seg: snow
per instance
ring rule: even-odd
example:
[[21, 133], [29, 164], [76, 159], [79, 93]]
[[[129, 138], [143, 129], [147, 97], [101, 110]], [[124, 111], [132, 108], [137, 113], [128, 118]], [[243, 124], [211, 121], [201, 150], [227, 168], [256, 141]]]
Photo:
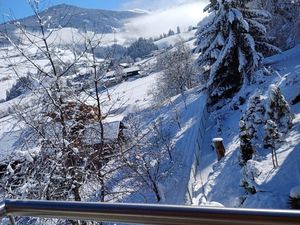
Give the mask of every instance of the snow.
[[[145, 111], [141, 111], [138, 115], [134, 114], [135, 120], [140, 121], [142, 127], [146, 129], [152, 125], [155, 121], [162, 120], [164, 121], [162, 129], [167, 131], [170, 138], [169, 142], [173, 149], [172, 153], [175, 163], [172, 169], [172, 173], [166, 179], [166, 180], [160, 183], [160, 190], [163, 191], [164, 201], [161, 201], [162, 204], [190, 204], [191, 200], [188, 194], [188, 191], [192, 191], [193, 174], [194, 168], [197, 163], [198, 148], [199, 130], [205, 118], [204, 110], [206, 105], [206, 96], [196, 88], [187, 92], [184, 102], [182, 95], [175, 96], [163, 105], [155, 109], [146, 109]], [[133, 195], [127, 202], [137, 201], [138, 197]], [[176, 120], [176, 114], [179, 118], [180, 128]], [[149, 199], [150, 202], [154, 200]]]
[[[161, 73], [154, 73], [150, 75], [142, 78], [136, 79], [134, 78], [110, 88], [106, 91], [105, 89], [102, 93], [102, 98], [105, 103], [105, 109], [111, 109], [111, 107], [118, 112], [117, 114], [127, 115], [129, 113], [134, 112], [138, 110], [144, 109], [152, 105], [151, 101], [152, 101], [151, 89], [155, 83], [157, 78]], [[109, 93], [109, 96], [106, 94]], [[111, 98], [109, 101], [109, 97]]]
[[[120, 131], [120, 121], [122, 120], [117, 121], [116, 119], [116, 121], [112, 121], [108, 122], [106, 120], [103, 124], [104, 134], [104, 140], [108, 142], [112, 141], [116, 141], [118, 139]], [[101, 130], [100, 129], [99, 124], [93, 124], [89, 126], [88, 126], [84, 132], [87, 144], [99, 144], [101, 140], [100, 137]]]
[[218, 142], [223, 142], [223, 138], [213, 138], [212, 141], [213, 143]]
[[[191, 180], [193, 168], [196, 161], [197, 141], [199, 137], [199, 127], [203, 118], [203, 107], [205, 107], [206, 96], [202, 94], [197, 93], [197, 88], [187, 93], [186, 106], [181, 96], [172, 97], [171, 104], [166, 104], [160, 107], [150, 116], [146, 114], [146, 118], [143, 118], [143, 112], [148, 110], [154, 104], [151, 91], [161, 73], [154, 73], [142, 78], [129, 80], [108, 89], [112, 99], [109, 101], [105, 90], [102, 94], [102, 100], [105, 101], [109, 110], [113, 106], [116, 110], [115, 114], [110, 115], [109, 120], [111, 121], [121, 119], [132, 113], [138, 113], [142, 116], [141, 123], [145, 123], [144, 127], [147, 128], [155, 121], [162, 117], [167, 121], [174, 121], [175, 114], [174, 111], [179, 114], [181, 129], [172, 122], [172, 127], [163, 127], [171, 131], [171, 142], [174, 147], [177, 161], [172, 176], [168, 177], [164, 183], [159, 183], [159, 189], [163, 198], [161, 203], [174, 204], [185, 204], [190, 201], [187, 197], [187, 187], [191, 187]], [[137, 201], [133, 195], [128, 202]]]
[[[291, 105], [291, 109], [294, 114], [293, 126], [276, 148], [279, 163], [279, 167], [274, 169], [271, 157], [271, 151], [258, 147], [257, 152], [253, 159], [247, 165], [247, 170], [243, 172], [239, 163], [239, 121], [246, 108], [247, 104], [240, 105], [237, 110], [233, 110], [232, 106], [235, 100], [233, 99], [232, 103], [225, 104], [222, 108], [211, 113], [207, 126], [200, 154], [201, 156], [195, 183], [193, 196], [194, 200], [193, 204], [201, 205], [207, 202], [218, 202], [227, 207], [264, 208], [286, 209], [289, 193], [295, 187], [299, 187], [300, 171], [299, 163], [300, 151], [300, 104]], [[300, 81], [300, 44], [294, 48], [271, 57], [265, 59], [264, 64], [273, 68], [267, 68], [272, 71], [272, 76], [257, 75], [257, 82], [247, 86], [236, 95], [243, 96], [247, 99], [255, 93], [261, 93], [262, 101], [268, 99], [268, 89], [274, 85], [278, 86], [283, 94], [287, 102], [291, 103], [299, 93]], [[226, 156], [219, 163], [211, 146], [211, 139], [217, 136], [223, 138], [226, 151]], [[250, 171], [256, 190], [256, 194], [246, 194], [240, 183], [245, 172], [249, 174]], [[297, 188], [293, 194], [298, 194], [299, 189]], [[263, 136], [260, 130], [257, 136]]]
[[216, 202], [202, 202], [200, 206], [206, 207], [210, 207], [217, 208], [215, 207], [220, 208], [224, 208], [224, 205], [220, 204], [222, 203]]
[[[162, 118], [168, 122], [163, 129], [168, 129], [171, 137], [170, 143], [175, 150], [176, 162], [172, 174], [164, 181], [159, 184], [159, 191], [162, 197], [162, 203], [171, 204], [187, 204], [220, 207], [286, 208], [287, 195], [299, 196], [300, 190], [299, 184], [300, 174], [299, 160], [300, 154], [300, 103], [290, 106], [294, 114], [293, 126], [276, 149], [278, 156], [279, 168], [273, 169], [271, 154], [268, 150], [258, 154], [248, 162], [244, 172], [239, 164], [239, 121], [245, 109], [247, 104], [239, 106], [237, 110], [232, 109], [233, 103], [224, 104], [224, 108], [205, 114], [206, 96], [196, 88], [186, 92], [184, 96], [175, 96], [169, 101], [157, 106], [153, 99], [151, 91], [162, 72], [150, 72], [147, 76], [140, 78], [133, 78], [101, 91], [101, 101], [104, 106], [104, 113], [111, 113], [105, 120], [106, 127], [109, 131], [107, 139], [116, 139], [120, 121], [132, 114], [141, 119], [141, 126], [146, 129], [154, 122]], [[273, 67], [273, 75], [268, 77], [257, 77], [257, 83], [246, 87], [238, 94], [247, 100], [253, 94], [261, 92], [262, 99], [268, 99], [267, 90], [274, 85], [279, 86], [289, 104], [299, 94], [300, 74], [300, 44], [292, 49], [264, 60], [264, 64]], [[24, 107], [34, 104], [35, 97], [28, 95], [24, 98], [19, 97], [8, 102], [0, 103], [0, 159], [14, 151], [21, 157], [32, 163], [32, 155], [39, 149], [32, 149], [32, 151], [23, 151], [18, 141], [22, 134], [22, 125], [10, 114], [11, 106], [21, 103]], [[14, 83], [17, 78], [10, 75], [9, 66], [3, 59], [6, 55], [0, 50], [0, 73], [4, 75], [0, 83], [0, 100], [5, 98], [6, 92]], [[161, 48], [168, 47], [183, 39], [189, 45], [193, 46], [195, 30], [168, 37], [155, 42]], [[245, 190], [241, 186], [242, 173], [253, 174], [253, 182], [258, 191], [255, 195], [245, 194]], [[218, 162], [215, 152], [212, 147], [211, 141], [224, 141], [227, 156]], [[18, 69], [22, 74], [33, 70], [18, 57], [14, 51], [10, 51], [10, 58], [15, 64], [19, 64]], [[76, 35], [82, 42], [79, 32], [70, 28], [64, 28], [54, 35], [63, 35], [66, 41]], [[65, 61], [72, 57], [70, 51], [62, 50], [61, 55]], [[140, 62], [138, 64], [155, 63], [155, 58], [151, 57]], [[109, 33], [102, 41], [106, 44], [111, 43], [111, 37]], [[217, 44], [224, 45], [224, 38], [220, 36], [216, 40]], [[38, 59], [38, 65], [46, 67], [46, 60]], [[117, 36], [119, 43], [125, 43], [129, 39]], [[27, 49], [30, 54], [36, 54], [36, 49]], [[87, 103], [94, 105], [94, 100], [88, 98]], [[240, 62], [241, 66], [244, 59], [241, 54]], [[154, 160], [151, 164], [155, 165], [158, 161]], [[154, 202], [153, 198], [149, 198], [149, 202]], [[129, 200], [136, 200], [135, 195]], [[231, 43], [227, 43], [229, 49]], [[150, 109], [155, 105], [156, 109]], [[180, 126], [176, 125], [176, 119]], [[8, 168], [12, 174], [12, 168]]]
[[22, 133], [22, 129], [21, 131], [20, 128], [15, 122], [15, 118], [9, 116], [1, 119], [0, 120], [1, 127], [0, 132], [0, 159], [2, 158], [11, 152], [18, 148], [17, 141]]
[[267, 58], [263, 61], [265, 65], [276, 65], [276, 63], [278, 67], [283, 66], [287, 69], [286, 66], [289, 64], [294, 64], [299, 60], [298, 56], [299, 58], [300, 45], [298, 45], [293, 48], [281, 53]]
[[12, 87], [15, 82], [17, 78], [15, 74], [13, 72], [12, 74], [12, 69], [15, 69], [17, 73], [21, 76], [25, 76], [27, 72], [31, 71], [31, 67], [20, 57], [18, 56], [16, 51], [9, 48], [0, 48], [0, 72], [1, 76], [0, 81], [0, 100], [5, 100], [6, 98], [6, 91], [7, 91]]
[[297, 187], [294, 187], [291, 189], [290, 194], [289, 196], [293, 198], [300, 198], [300, 186], [295, 186]]
[[239, 53], [238, 51], [239, 55], [239, 69], [238, 67], [239, 71], [240, 73], [247, 64], [247, 61], [245, 56], [241, 49], [239, 47]]
[[136, 9], [127, 10], [127, 11], [137, 13], [145, 14], [149, 14], [151, 12], [143, 9], [136, 8]]
[[34, 160], [32, 156], [33, 156], [34, 152], [36, 149], [33, 149], [29, 151], [15, 151], [15, 152], [17, 156], [17, 157], [21, 158], [25, 158], [28, 162], [33, 162]]
[[243, 15], [238, 9], [233, 8], [229, 11], [228, 15], [229, 21], [231, 24], [236, 20], [241, 23], [242, 26], [248, 33], [249, 29], [249, 24], [244, 20]]

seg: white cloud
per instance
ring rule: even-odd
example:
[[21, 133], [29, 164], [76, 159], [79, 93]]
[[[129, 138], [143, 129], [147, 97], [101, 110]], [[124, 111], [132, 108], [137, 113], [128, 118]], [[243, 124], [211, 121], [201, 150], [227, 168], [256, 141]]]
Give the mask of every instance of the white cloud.
[[122, 4], [122, 8], [127, 10], [129, 9], [133, 9], [137, 8], [142, 9], [154, 11], [159, 10], [165, 9], [170, 7], [175, 6], [179, 4], [185, 3], [191, 0], [150, 0], [152, 1], [146, 0], [129, 0]]
[[[191, 25], [195, 26], [200, 20], [207, 15], [203, 13], [203, 9], [206, 5], [208, 1], [206, 0], [199, 1], [191, 0], [171, 0], [173, 1], [165, 0], [155, 0], [151, 3], [147, 0], [148, 3], [146, 5], [146, 0], [133, 0], [127, 3], [133, 8], [139, 8], [146, 9], [148, 8], [138, 6], [150, 6], [148, 5], [154, 6], [158, 5], [162, 8], [156, 8], [156, 10], [147, 15], [136, 18], [128, 22], [125, 27], [128, 33], [133, 33], [136, 35], [144, 37], [150, 37], [157, 36], [163, 33], [167, 33], [170, 28], [176, 31], [176, 27], [179, 26], [181, 30], [185, 30]], [[173, 8], [169, 5], [172, 3]]]

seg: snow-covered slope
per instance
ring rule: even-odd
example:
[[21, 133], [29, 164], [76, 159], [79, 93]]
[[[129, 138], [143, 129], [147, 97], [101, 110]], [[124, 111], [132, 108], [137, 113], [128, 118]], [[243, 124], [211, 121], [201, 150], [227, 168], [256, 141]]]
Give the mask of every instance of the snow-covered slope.
[[[173, 159], [165, 159], [162, 153], [156, 158], [153, 159], [149, 167], [153, 167], [150, 173], [157, 170], [161, 172], [155, 181], [159, 188], [159, 193], [161, 197], [160, 203], [165, 204], [175, 204], [182, 205], [191, 203], [191, 195], [195, 168], [197, 163], [198, 153], [199, 147], [198, 142], [201, 135], [199, 131], [205, 120], [206, 100], [206, 96], [196, 88], [187, 92], [184, 97], [180, 95], [173, 97], [160, 106], [153, 103], [155, 107], [149, 107], [131, 114], [125, 119], [125, 123], [131, 123], [132, 121], [137, 122], [142, 134], [156, 123], [163, 137], [163, 141], [158, 149], [160, 151], [168, 146]], [[132, 194], [122, 201], [129, 202], [157, 202], [152, 192], [147, 188], [140, 186], [138, 192]]]
[[[185, 204], [190, 202], [187, 192], [189, 187], [191, 188], [190, 178], [196, 161], [197, 141], [199, 137], [199, 127], [203, 118], [202, 115], [205, 105], [206, 97], [196, 88], [187, 92], [185, 97], [178, 95], [161, 105], [157, 105], [153, 98], [152, 91], [158, 78], [162, 74], [158, 72], [147, 74], [149, 76], [132, 78], [119, 84], [109, 88], [101, 93], [101, 100], [105, 106], [104, 114], [110, 110], [110, 116], [106, 119], [107, 121], [122, 120], [129, 115], [135, 115], [135, 120], [141, 120], [141, 129], [147, 129], [155, 121], [164, 120], [164, 125], [162, 129], [166, 129], [170, 138], [169, 143], [173, 150], [174, 162], [171, 175], [166, 178], [165, 182], [160, 182], [161, 194], [163, 197], [162, 203]], [[10, 152], [23, 149], [19, 142], [24, 131], [21, 124], [11, 114], [10, 108], [19, 103], [28, 104], [32, 103], [30, 94], [15, 98], [11, 101], [0, 103], [0, 111], [3, 118], [0, 119], [0, 141], [1, 151], [0, 158], [6, 157]], [[153, 57], [152, 57], [144, 62], [138, 62], [143, 65], [156, 63]], [[0, 82], [4, 90], [9, 90], [11, 85], [4, 82]], [[7, 64], [2, 64], [1, 72], [10, 71]], [[68, 51], [61, 50], [62, 57], [71, 57]], [[36, 61], [40, 65], [45, 66], [45, 62], [42, 58]], [[133, 195], [128, 201], [142, 201]], [[14, 76], [9, 79], [12, 84], [18, 78]], [[94, 104], [96, 100], [88, 99], [86, 103]], [[155, 199], [151, 196], [146, 200], [150, 202], [155, 202]], [[21, 58], [16, 56], [13, 60], [20, 63]], [[13, 51], [8, 51], [12, 56], [17, 53]], [[5, 99], [5, 91], [2, 98]], [[147, 189], [143, 191], [149, 192]]]
[[[196, 30], [192, 30], [192, 31], [180, 33], [180, 34], [173, 35], [162, 39], [155, 42], [155, 43], [160, 49], [167, 48], [171, 46], [173, 46], [177, 43], [181, 42], [185, 42], [189, 41], [189, 40], [194, 40], [195, 36], [195, 34]], [[192, 46], [194, 41], [192, 41]]]
[[[299, 186], [300, 172], [299, 162], [300, 152], [300, 102], [290, 106], [294, 115], [293, 125], [276, 150], [280, 167], [274, 169], [272, 164], [271, 153], [267, 150], [258, 153], [254, 160], [252, 161], [253, 181], [256, 187], [257, 194], [246, 194], [244, 189], [241, 187], [242, 171], [239, 161], [239, 121], [246, 108], [247, 102], [234, 110], [233, 107], [239, 96], [250, 96], [259, 91], [266, 100], [267, 96], [267, 91], [270, 85], [274, 84], [278, 85], [287, 101], [291, 104], [296, 97], [300, 95], [300, 47], [299, 45], [292, 49], [275, 56], [268, 58], [264, 61], [265, 64], [272, 67], [274, 71], [271, 76], [257, 75], [257, 83], [250, 85], [242, 90], [232, 102], [227, 104], [223, 108], [212, 113], [209, 120], [205, 138], [201, 151], [201, 158], [194, 193], [194, 204], [202, 204], [206, 202], [219, 202], [227, 207], [275, 208], [288, 208], [287, 202], [290, 190], [295, 186]], [[226, 154], [225, 158], [217, 162], [216, 155], [211, 146], [211, 139], [219, 136], [224, 139]]]

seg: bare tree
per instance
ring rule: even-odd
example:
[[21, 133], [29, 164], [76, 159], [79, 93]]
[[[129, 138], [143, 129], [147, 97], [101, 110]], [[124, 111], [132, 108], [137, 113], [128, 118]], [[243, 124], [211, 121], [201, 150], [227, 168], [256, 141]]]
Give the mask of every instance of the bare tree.
[[[20, 22], [15, 22], [19, 35], [19, 39], [12, 38], [9, 32], [1, 34], [25, 60], [26, 64], [32, 68], [28, 76], [37, 83], [36, 87], [28, 87], [32, 91], [28, 94], [32, 102], [30, 107], [21, 103], [15, 106], [15, 114], [18, 122], [24, 125], [26, 136], [23, 140], [24, 151], [13, 153], [3, 160], [5, 174], [1, 177], [2, 181], [0, 186], [6, 196], [13, 198], [42, 199], [53, 200], [71, 200], [80, 201], [92, 198], [96, 201], [104, 201], [113, 199], [114, 192], [109, 189], [113, 186], [107, 183], [121, 167], [120, 154], [116, 154], [114, 150], [116, 142], [106, 142], [105, 137], [104, 121], [113, 105], [103, 112], [103, 97], [101, 100], [101, 87], [105, 87], [106, 64], [102, 61], [98, 60], [96, 56], [96, 50], [102, 42], [97, 35], [83, 35], [84, 45], [80, 50], [76, 49], [66, 50], [69, 57], [63, 57], [57, 45], [53, 45], [49, 39], [53, 33], [46, 30], [44, 19], [41, 15], [38, 1], [29, 1], [39, 25], [38, 32], [29, 32]], [[89, 68], [92, 84], [85, 89], [75, 87], [69, 80], [69, 75], [78, 75], [79, 68], [83, 63]], [[18, 77], [25, 76], [17, 68], [12, 67]], [[95, 104], [86, 104], [87, 98], [92, 98]], [[85, 189], [92, 189], [93, 193], [88, 194]], [[73, 224], [81, 224], [76, 221], [69, 221]], [[21, 159], [18, 154], [25, 156]], [[107, 90], [108, 101], [110, 95]], [[27, 145], [31, 142], [36, 144]]]
[[172, 96], [179, 94], [183, 95], [185, 91], [193, 87], [194, 83], [195, 85], [196, 73], [195, 69], [193, 66], [192, 52], [183, 42], [179, 42], [174, 49], [166, 52], [158, 57], [157, 62], [157, 68], [163, 71], [161, 76], [157, 82], [157, 87], [154, 93], [156, 97], [162, 99], [166, 99]]
[[134, 120], [128, 119], [129, 132], [128, 137], [128, 142], [122, 150], [123, 158], [126, 167], [124, 167], [125, 178], [130, 180], [130, 187], [134, 189], [134, 193], [144, 196], [145, 201], [149, 201], [149, 195], [154, 197], [157, 202], [164, 202], [164, 196], [163, 183], [172, 171], [174, 166], [174, 156], [172, 155], [174, 148], [170, 141], [171, 137], [166, 129], [166, 121], [159, 119], [143, 130], [136, 116]]

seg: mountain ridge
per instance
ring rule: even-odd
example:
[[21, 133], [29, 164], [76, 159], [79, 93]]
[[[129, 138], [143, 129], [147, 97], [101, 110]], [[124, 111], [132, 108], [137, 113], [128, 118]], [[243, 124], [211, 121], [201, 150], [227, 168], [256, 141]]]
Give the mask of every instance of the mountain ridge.
[[[126, 20], [131, 18], [138, 17], [144, 14], [130, 11], [121, 11], [101, 9], [97, 9], [83, 8], [63, 3], [58, 5], [52, 6], [40, 12], [40, 15], [47, 21], [44, 26], [48, 29], [53, 29], [59, 27], [71, 27], [79, 29], [83, 29], [89, 31], [93, 31], [97, 33], [112, 33], [114, 29], [119, 29], [123, 27]], [[32, 31], [40, 30], [36, 28], [38, 25], [35, 15], [30, 16], [8, 22], [6, 23], [0, 24], [0, 31], [5, 31], [10, 32], [16, 29], [16, 27], [14, 23], [18, 21], [21, 25]]]

